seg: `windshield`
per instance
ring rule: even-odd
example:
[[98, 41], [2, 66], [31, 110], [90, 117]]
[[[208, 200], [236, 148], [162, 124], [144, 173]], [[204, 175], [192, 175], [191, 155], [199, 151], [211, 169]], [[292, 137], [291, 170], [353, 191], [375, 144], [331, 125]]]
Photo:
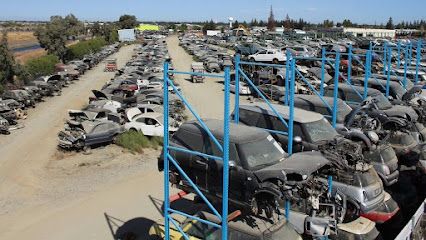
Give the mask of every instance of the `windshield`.
[[386, 97], [382, 94], [379, 94], [373, 97], [377, 100], [379, 100], [376, 103], [377, 107], [381, 110], [384, 110], [392, 108], [392, 105]]
[[303, 125], [305, 129], [307, 134], [311, 140], [311, 142], [315, 142], [334, 139], [338, 134], [336, 131], [325, 118], [322, 118], [321, 120], [304, 124]]
[[240, 144], [236, 145], [238, 146], [239, 154], [244, 158], [247, 163], [249, 168], [259, 168], [269, 166], [274, 164], [278, 162], [283, 158], [286, 153], [281, 147], [274, 139], [270, 134], [267, 138], [258, 141]]

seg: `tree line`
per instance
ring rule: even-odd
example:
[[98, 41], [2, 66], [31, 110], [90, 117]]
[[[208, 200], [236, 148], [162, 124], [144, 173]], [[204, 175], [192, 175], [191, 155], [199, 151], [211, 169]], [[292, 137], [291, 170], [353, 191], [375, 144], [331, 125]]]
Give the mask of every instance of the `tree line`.
[[72, 14], [70, 14], [64, 17], [60, 16], [52, 16], [49, 22], [40, 25], [35, 29], [34, 34], [37, 38], [41, 47], [46, 50], [47, 55], [32, 59], [23, 64], [16, 61], [12, 52], [9, 47], [7, 35], [7, 27], [2, 32], [0, 42], [0, 94], [6, 84], [15, 84], [18, 82], [26, 82], [39, 76], [53, 73], [55, 64], [62, 62], [66, 63], [68, 60], [79, 59], [87, 54], [97, 52], [104, 46], [118, 41], [118, 35], [117, 30], [124, 28], [134, 28], [139, 24], [135, 16], [129, 15], [122, 15], [117, 22], [107, 23], [101, 23], [97, 22], [91, 25], [86, 25]]

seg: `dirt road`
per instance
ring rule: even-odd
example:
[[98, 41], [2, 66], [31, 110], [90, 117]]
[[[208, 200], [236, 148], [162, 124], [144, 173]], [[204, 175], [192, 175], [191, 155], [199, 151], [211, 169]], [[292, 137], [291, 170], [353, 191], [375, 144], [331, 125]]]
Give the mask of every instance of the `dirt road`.
[[[196, 110], [199, 115], [204, 118], [208, 118], [223, 119], [224, 103], [224, 91], [223, 78], [213, 78], [207, 77], [203, 83], [192, 83], [189, 78], [189, 75], [175, 75], [175, 79], [180, 85], [184, 93], [184, 96]], [[167, 39], [167, 43], [169, 47], [169, 53], [173, 60], [173, 65], [177, 70], [189, 72], [191, 68], [191, 64], [193, 61], [192, 56], [185, 52], [185, 50], [178, 45], [179, 41], [176, 36], [172, 36]], [[231, 94], [230, 99], [231, 113], [233, 109], [235, 94]], [[240, 101], [247, 102], [245, 97], [240, 97]], [[192, 115], [188, 112], [189, 119], [194, 119]]]
[[[101, 195], [90, 207], [86, 208], [78, 203], [90, 199], [91, 193], [102, 190], [110, 183], [116, 184], [125, 179], [131, 179], [138, 174], [147, 175], [146, 171], [155, 173], [156, 176], [161, 176], [156, 169], [156, 159], [159, 150], [148, 150], [142, 155], [136, 155], [123, 151], [120, 147], [111, 146], [101, 149], [94, 149], [91, 155], [73, 154], [60, 154], [56, 149], [58, 131], [63, 128], [64, 121], [67, 117], [67, 109], [80, 109], [87, 101], [92, 89], [98, 89], [115, 74], [103, 71], [103, 63], [99, 66], [89, 71], [78, 81], [63, 91], [62, 96], [49, 99], [29, 111], [29, 117], [24, 122], [25, 128], [15, 131], [10, 136], [0, 136], [0, 239], [65, 239], [63, 234], [67, 231], [84, 234], [89, 231], [77, 231], [76, 226], [80, 226], [86, 218], [88, 222], [80, 227], [97, 228], [90, 225], [95, 219], [84, 217], [98, 206], [102, 208], [101, 214], [108, 209], [103, 206], [115, 206]], [[134, 46], [125, 46], [114, 56], [118, 61], [118, 65], [123, 66], [131, 57]], [[104, 235], [111, 236], [110, 232], [106, 231], [105, 218], [101, 217], [99, 221], [103, 234], [101, 239], [105, 239]], [[112, 201], [120, 199], [120, 195], [113, 191], [108, 199]], [[136, 192], [137, 184], [130, 184], [129, 191]], [[87, 239], [87, 235], [75, 238], [69, 233], [70, 239]], [[70, 209], [68, 214], [62, 213], [63, 209]], [[77, 204], [78, 211], [71, 208]], [[51, 228], [56, 224], [61, 224], [56, 228]], [[100, 201], [106, 205], [96, 204]], [[72, 219], [73, 215], [80, 219]], [[61, 221], [59, 217], [66, 219]], [[140, 202], [133, 205], [138, 206]]]

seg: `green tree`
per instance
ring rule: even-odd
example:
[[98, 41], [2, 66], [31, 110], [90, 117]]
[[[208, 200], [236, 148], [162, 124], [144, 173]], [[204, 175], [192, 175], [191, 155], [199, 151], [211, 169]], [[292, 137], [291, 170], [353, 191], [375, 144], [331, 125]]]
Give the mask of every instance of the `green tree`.
[[30, 77], [35, 78], [41, 76], [49, 75], [53, 73], [55, 69], [55, 64], [59, 63], [59, 59], [57, 56], [53, 55], [47, 55], [38, 58], [32, 59], [28, 61], [27, 62], [24, 67], [26, 72]]
[[43, 26], [37, 28], [34, 34], [37, 38], [40, 44], [49, 54], [53, 54], [57, 56], [61, 60], [65, 60], [65, 56], [67, 51], [66, 44], [69, 34], [67, 27], [66, 21], [62, 17], [58, 16], [52, 16], [50, 22]]
[[7, 36], [7, 32], [5, 29], [2, 33], [2, 38], [0, 41], [0, 84], [4, 84], [8, 82], [13, 82], [13, 78], [15, 75], [16, 67], [16, 63], [13, 55], [9, 49], [8, 44]]
[[343, 24], [342, 22], [343, 27], [353, 27], [353, 23], [348, 19], [343, 20]]
[[121, 29], [127, 29], [136, 28], [134, 27], [138, 26], [138, 22], [136, 16], [132, 15], [126, 15], [128, 14], [120, 16], [119, 20], [118, 25]]
[[188, 29], [187, 24], [184, 23], [179, 26], [179, 31], [182, 31], [183, 32], [187, 30]]
[[390, 17], [386, 25], [386, 29], [395, 29], [395, 28], [392, 17]]
[[90, 27], [90, 31], [93, 37], [94, 36], [99, 36], [103, 35], [103, 31], [102, 26], [98, 23], [100, 22], [96, 22]]
[[67, 36], [77, 36], [81, 34], [84, 34], [84, 24], [76, 18], [73, 14], [70, 14], [66, 16], [63, 21], [67, 29]]

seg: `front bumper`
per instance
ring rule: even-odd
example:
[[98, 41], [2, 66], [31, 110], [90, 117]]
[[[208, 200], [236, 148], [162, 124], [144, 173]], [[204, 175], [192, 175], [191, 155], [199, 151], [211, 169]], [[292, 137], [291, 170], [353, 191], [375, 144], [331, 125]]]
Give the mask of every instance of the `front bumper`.
[[385, 198], [382, 204], [381, 204], [376, 208], [375, 209], [368, 212], [363, 213], [360, 215], [371, 220], [377, 223], [383, 223], [391, 219], [397, 214], [400, 209], [397, 203], [392, 198], [388, 193], [385, 193]]

